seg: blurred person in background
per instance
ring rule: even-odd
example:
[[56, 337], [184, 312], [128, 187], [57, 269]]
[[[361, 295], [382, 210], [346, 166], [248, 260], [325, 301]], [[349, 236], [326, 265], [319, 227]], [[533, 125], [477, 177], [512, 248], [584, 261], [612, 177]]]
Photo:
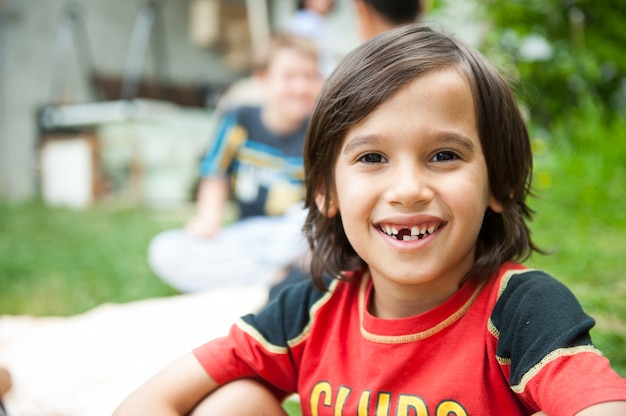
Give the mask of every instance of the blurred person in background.
[[314, 39], [318, 39], [328, 34], [324, 33], [328, 30], [326, 26], [325, 18], [333, 9], [335, 2], [334, 0], [299, 0], [296, 12], [293, 15], [289, 24], [289, 30], [294, 33]]
[[319, 67], [324, 77], [328, 76], [337, 64], [339, 58], [333, 51], [333, 40], [326, 19], [327, 15], [332, 11], [335, 5], [335, 0], [299, 0], [296, 12], [292, 15], [288, 28], [289, 32], [312, 39], [317, 44], [320, 55]]
[[357, 17], [356, 21], [360, 36], [362, 40], [367, 40], [375, 36], [395, 27], [416, 22], [423, 14], [425, 10], [424, 0], [354, 0], [354, 4]]
[[[290, 34], [274, 34], [269, 40], [266, 50], [260, 52], [254, 76], [264, 89], [265, 99], [260, 106], [238, 106], [223, 114], [217, 133], [200, 165], [201, 180], [197, 192], [196, 215], [187, 222], [185, 229], [168, 230], [158, 235], [151, 241], [148, 251], [149, 264], [157, 276], [180, 292], [195, 292], [224, 287], [254, 284], [269, 284], [276, 272], [304, 253], [307, 246], [301, 230], [306, 214], [301, 206], [304, 195], [302, 149], [309, 116], [322, 81], [318, 68], [318, 53], [316, 45], [310, 39]], [[223, 226], [228, 203], [232, 198], [238, 210], [238, 219], [233, 223]]]

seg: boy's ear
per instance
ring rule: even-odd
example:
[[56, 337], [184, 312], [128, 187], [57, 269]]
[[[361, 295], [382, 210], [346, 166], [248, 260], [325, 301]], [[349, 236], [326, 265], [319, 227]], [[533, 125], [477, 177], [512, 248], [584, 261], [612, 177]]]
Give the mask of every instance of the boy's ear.
[[490, 195], [488, 205], [490, 209], [496, 213], [500, 213], [504, 212], [504, 208], [503, 204], [499, 201], [492, 195]]
[[[326, 194], [320, 190], [316, 193], [315, 202], [318, 209], [322, 214], [328, 218], [332, 218], [337, 215], [338, 211], [338, 207], [333, 198], [327, 198]], [[326, 202], [328, 204], [326, 207]]]

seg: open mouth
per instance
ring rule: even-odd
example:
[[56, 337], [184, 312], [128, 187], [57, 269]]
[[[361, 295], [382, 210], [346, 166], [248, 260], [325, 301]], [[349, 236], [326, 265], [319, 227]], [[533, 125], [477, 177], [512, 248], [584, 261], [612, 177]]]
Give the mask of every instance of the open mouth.
[[446, 223], [427, 223], [429, 224], [424, 224], [408, 227], [392, 225], [379, 224], [377, 227], [385, 234], [398, 240], [405, 241], [411, 241], [423, 239], [434, 233], [443, 227]]

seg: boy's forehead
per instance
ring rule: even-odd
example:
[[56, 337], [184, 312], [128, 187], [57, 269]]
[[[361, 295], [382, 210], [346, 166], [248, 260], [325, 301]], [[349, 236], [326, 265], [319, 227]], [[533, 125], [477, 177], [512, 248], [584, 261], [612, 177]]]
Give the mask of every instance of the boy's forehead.
[[267, 67], [269, 69], [282, 66], [289, 64], [289, 65], [300, 64], [303, 66], [308, 66], [312, 64], [316, 65], [318, 60], [315, 55], [298, 49], [293, 47], [283, 47], [276, 50], [270, 57]]
[[[442, 88], [448, 89], [452, 88], [458, 91], [467, 92], [474, 102], [475, 91], [471, 78], [467, 72], [455, 65], [448, 65], [435, 68], [433, 68], [418, 74], [401, 82], [383, 82], [389, 80], [388, 76], [379, 76], [379, 78], [370, 82], [372, 86], [382, 85], [388, 87], [388, 92], [381, 96], [381, 99], [373, 106], [367, 94], [362, 94], [366, 87], [347, 87], [343, 89], [337, 89], [331, 93], [337, 96], [351, 96], [350, 104], [353, 108], [368, 107], [365, 111], [356, 112], [362, 117], [353, 124], [360, 123], [367, 118], [379, 108], [401, 93], [410, 90], [414, 95], [420, 92], [420, 89], [411, 89], [410, 87], [421, 80], [434, 78], [433, 75], [442, 74], [446, 74], [446, 82], [439, 85]], [[441, 89], [437, 89], [431, 93], [438, 95], [446, 91]], [[333, 100], [333, 96], [330, 96], [325, 99]]]
[[[396, 134], [400, 131], [408, 129], [417, 125], [426, 126], [428, 130], [433, 130], [451, 128], [452, 130], [465, 131], [466, 135], [478, 138], [478, 123], [472, 87], [466, 76], [453, 67], [445, 67], [438, 70], [428, 72], [414, 78], [395, 92], [384, 99], [370, 111], [360, 113], [361, 117], [353, 122], [346, 130], [341, 140], [342, 147], [349, 138], [365, 134], [370, 142], [379, 133], [383, 135], [390, 133]], [[357, 93], [353, 99], [357, 101], [361, 98]], [[397, 117], [406, 117], [400, 121]]]
[[291, 44], [290, 46], [284, 46], [276, 50], [275, 54], [279, 55], [283, 55], [297, 56], [303, 59], [305, 58], [309, 60], [318, 61], [317, 49], [312, 49], [312, 50], [300, 48]]

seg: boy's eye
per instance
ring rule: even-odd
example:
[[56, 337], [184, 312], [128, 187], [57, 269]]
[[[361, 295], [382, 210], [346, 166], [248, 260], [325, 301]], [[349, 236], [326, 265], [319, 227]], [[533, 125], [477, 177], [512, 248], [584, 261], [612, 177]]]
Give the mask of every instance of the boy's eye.
[[431, 160], [434, 162], [443, 162], [458, 159], [458, 157], [454, 152], [450, 151], [439, 151], [433, 156]]
[[375, 153], [370, 153], [362, 155], [358, 160], [364, 163], [371, 164], [380, 163], [385, 161], [385, 159], [382, 155]]

